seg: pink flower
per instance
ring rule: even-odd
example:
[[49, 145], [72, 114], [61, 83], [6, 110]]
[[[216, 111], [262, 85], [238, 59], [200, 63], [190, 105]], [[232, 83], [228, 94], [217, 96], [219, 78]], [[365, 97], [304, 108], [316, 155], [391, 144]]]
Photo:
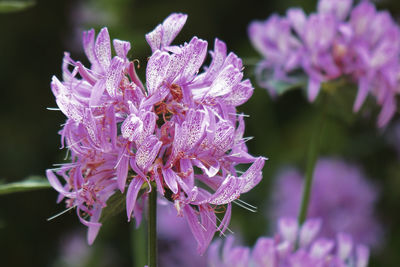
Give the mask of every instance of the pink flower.
[[[345, 232], [351, 234], [354, 240], [358, 243], [362, 243], [372, 246], [377, 246], [381, 240], [382, 236], [382, 228], [378, 221], [374, 215], [374, 205], [378, 199], [377, 191], [367, 179], [363, 173], [358, 167], [336, 159], [322, 159], [317, 162], [314, 174], [313, 183], [308, 211], [308, 217], [312, 218], [317, 217], [321, 219], [323, 223], [321, 230], [321, 235], [328, 238], [334, 238], [337, 232]], [[274, 220], [281, 217], [294, 217], [298, 215], [302, 195], [303, 179], [302, 175], [297, 169], [286, 169], [277, 176], [273, 192], [270, 215]]]
[[[83, 33], [83, 43], [85, 52], [91, 64], [90, 69], [70, 58], [69, 53], [65, 54], [63, 68], [63, 82], [53, 77], [52, 87], [59, 109], [69, 118], [61, 131], [62, 141], [71, 152], [71, 162], [55, 170], [48, 170], [47, 175], [54, 188], [60, 193], [60, 199], [67, 197], [67, 207], [76, 207], [78, 215], [83, 223], [89, 226], [88, 243], [92, 243], [100, 227], [99, 219], [109, 197], [119, 190], [126, 193], [126, 210], [128, 218], [141, 216], [137, 203], [138, 197], [146, 195], [152, 184], [156, 185], [157, 191], [175, 205], [178, 215], [185, 217], [199, 245], [198, 252], [203, 253], [217, 230], [224, 231], [230, 221], [231, 203], [259, 183], [262, 177], [261, 170], [264, 164], [264, 158], [249, 155], [243, 138], [244, 128], [243, 116], [236, 113], [236, 107], [247, 101], [252, 94], [253, 88], [249, 80], [243, 80], [242, 61], [233, 53], [228, 54], [226, 44], [216, 38], [211, 63], [202, 73], [201, 68], [207, 54], [207, 42], [194, 36], [189, 42], [179, 46], [170, 44], [185, 24], [187, 16], [183, 14], [172, 14], [145, 37], [152, 50], [146, 69], [146, 82], [142, 83], [136, 73], [134, 64], [126, 56], [131, 47], [128, 41], [112, 40], [116, 56], [112, 57], [110, 37], [106, 28], [102, 29], [96, 38], [93, 30]], [[226, 208], [226, 214], [221, 224], [217, 224], [215, 209]], [[251, 164], [248, 170], [240, 176], [236, 171], [235, 166], [242, 163]], [[65, 180], [65, 184], [60, 183], [54, 172]]]
[[[256, 21], [251, 23], [248, 30], [250, 39], [256, 49], [261, 53], [264, 58], [257, 67], [256, 73], [261, 85], [276, 94], [274, 85], [278, 81], [294, 84], [298, 83], [298, 79], [292, 74], [299, 69], [308, 76], [307, 92], [309, 101], [314, 101], [319, 93], [322, 83], [329, 82], [341, 77], [350, 78], [349, 81], [358, 84], [358, 93], [354, 103], [354, 113], [359, 110], [368, 95], [373, 95], [382, 108], [378, 118], [378, 126], [382, 127], [388, 124], [396, 111], [396, 96], [399, 92], [400, 54], [400, 29], [387, 11], [377, 11], [372, 3], [364, 0], [352, 9], [352, 0], [319, 0], [317, 12], [307, 16], [302, 9], [295, 8], [289, 9], [285, 17], [274, 15], [263, 22]], [[273, 81], [263, 78], [263, 73], [273, 72]]]
[[229, 267], [233, 266], [238, 267], [252, 266], [257, 267], [317, 267], [348, 267], [352, 266], [365, 267], [368, 265], [369, 255], [369, 249], [363, 245], [355, 244], [350, 235], [342, 233], [338, 233], [335, 239], [318, 238], [318, 233], [321, 226], [321, 221], [317, 219], [308, 219], [300, 228], [295, 219], [289, 218], [282, 218], [278, 220], [279, 232], [273, 237], [260, 237], [257, 241], [253, 249], [241, 246], [233, 246], [233, 236], [228, 237], [222, 249], [222, 258], [218, 251], [221, 245], [220, 240], [211, 245], [208, 254], [208, 266], [213, 267]]

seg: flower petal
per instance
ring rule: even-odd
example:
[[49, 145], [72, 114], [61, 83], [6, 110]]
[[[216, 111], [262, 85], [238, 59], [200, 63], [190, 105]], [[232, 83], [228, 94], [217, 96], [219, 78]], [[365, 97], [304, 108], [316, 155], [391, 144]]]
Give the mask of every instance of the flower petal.
[[149, 135], [144, 141], [137, 150], [135, 159], [136, 161], [137, 166], [145, 173], [146, 173], [148, 169], [155, 159], [162, 145], [162, 142], [158, 140], [158, 138], [153, 135]]
[[111, 63], [111, 65], [106, 74], [106, 77], [105, 86], [108, 93], [111, 97], [116, 97], [123, 74], [124, 68], [124, 61], [119, 57], [114, 57]]
[[211, 85], [208, 92], [206, 96], [209, 97], [216, 97], [220, 96], [225, 95], [231, 92], [232, 88], [238, 84], [241, 80], [243, 76], [243, 73], [232, 65], [229, 65], [220, 72]]
[[240, 177], [241, 180], [243, 180], [243, 186], [241, 192], [242, 193], [246, 193], [260, 182], [262, 178], [262, 169], [264, 165], [266, 159], [262, 157], [258, 157], [254, 163], [247, 169], [245, 173], [243, 173]]
[[181, 30], [186, 22], [187, 18], [186, 14], [177, 13], [173, 13], [165, 19], [162, 25], [163, 29], [162, 39], [161, 44], [161, 48], [167, 46], [169, 46]]
[[137, 198], [137, 196], [144, 181], [139, 177], [135, 177], [131, 182], [128, 188], [126, 199], [126, 209], [127, 213], [128, 221], [130, 221], [136, 202]]
[[116, 39], [113, 40], [113, 45], [116, 52], [117, 56], [125, 60], [128, 53], [131, 48], [131, 46], [130, 42], [120, 40]]
[[156, 51], [149, 59], [146, 71], [146, 83], [147, 87], [148, 95], [153, 95], [159, 88], [162, 85], [166, 78], [166, 73], [170, 60], [170, 56], [167, 52]]
[[169, 169], [164, 169], [163, 167], [162, 171], [164, 180], [167, 185], [174, 194], [178, 193], [178, 187], [176, 173], [172, 170], [168, 168]]
[[94, 49], [95, 55], [97, 60], [99, 64], [103, 69], [105, 71], [107, 70], [111, 63], [111, 50], [110, 37], [107, 28], [105, 27], [104, 29], [103, 27], [97, 37]]

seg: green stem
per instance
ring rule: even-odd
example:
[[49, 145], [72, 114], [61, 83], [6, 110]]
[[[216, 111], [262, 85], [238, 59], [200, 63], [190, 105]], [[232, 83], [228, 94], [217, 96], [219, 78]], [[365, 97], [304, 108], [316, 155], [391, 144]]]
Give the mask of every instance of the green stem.
[[134, 266], [137, 267], [142, 267], [146, 265], [146, 261], [147, 257], [146, 252], [146, 225], [142, 223], [139, 228], [136, 229], [135, 224], [134, 222], [131, 222], [131, 233], [132, 231], [131, 237], [134, 254], [133, 253], [133, 258]]
[[303, 189], [302, 200], [300, 209], [298, 217], [298, 221], [299, 225], [303, 224], [306, 218], [310, 199], [314, 171], [318, 155], [319, 145], [320, 145], [321, 137], [324, 126], [325, 113], [325, 109], [326, 103], [322, 103], [324, 104], [315, 125], [311, 140], [310, 140], [308, 152], [305, 182]]
[[151, 267], [156, 267], [157, 265], [157, 192], [155, 187], [153, 187], [152, 190], [149, 195], [148, 220], [148, 266]]

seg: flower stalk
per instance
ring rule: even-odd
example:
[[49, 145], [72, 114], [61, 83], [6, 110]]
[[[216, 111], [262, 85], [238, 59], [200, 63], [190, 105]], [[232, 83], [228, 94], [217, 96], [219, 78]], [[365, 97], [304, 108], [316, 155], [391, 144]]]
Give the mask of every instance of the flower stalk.
[[135, 267], [141, 266], [145, 266], [146, 264], [147, 259], [146, 244], [146, 225], [142, 223], [138, 229], [132, 221], [131, 226], [132, 231], [131, 237], [133, 249], [133, 262]]
[[148, 266], [151, 267], [156, 267], [157, 265], [157, 192], [154, 186], [149, 194], [148, 219]]
[[307, 214], [308, 207], [309, 205], [312, 186], [313, 180], [313, 176], [318, 155], [319, 148], [322, 134], [324, 126], [325, 112], [326, 103], [322, 103], [322, 108], [317, 119], [311, 139], [309, 144], [307, 160], [306, 173], [300, 209], [298, 217], [298, 224], [301, 226], [305, 222]]

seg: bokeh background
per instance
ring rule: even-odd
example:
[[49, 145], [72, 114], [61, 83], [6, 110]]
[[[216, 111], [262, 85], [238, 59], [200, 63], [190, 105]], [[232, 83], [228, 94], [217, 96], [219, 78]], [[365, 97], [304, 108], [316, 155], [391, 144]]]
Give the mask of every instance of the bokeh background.
[[[253, 97], [238, 109], [251, 116], [246, 119], [246, 135], [256, 137], [248, 143], [250, 152], [255, 155], [263, 155], [269, 158], [264, 168], [264, 179], [254, 190], [243, 196], [244, 200], [258, 207], [259, 212], [254, 214], [234, 205], [231, 228], [240, 233], [244, 244], [253, 245], [258, 236], [267, 234], [271, 223], [265, 215], [268, 208], [272, 185], [277, 172], [285, 165], [292, 165], [305, 170], [308, 145], [315, 127], [316, 118], [321, 109], [321, 103], [309, 104], [301, 90], [293, 90], [274, 100], [269, 95], [265, 90], [258, 87], [254, 78], [254, 65], [261, 58], [249, 43], [246, 30], [249, 23], [255, 19], [264, 19], [273, 13], [284, 14], [287, 7], [300, 6], [308, 12], [315, 11], [316, 0], [270, 0], [266, 1], [246, 0], [158, 1], [100, 0], [79, 1], [75, 0], [37, 0], [36, 5], [22, 12], [0, 14], [0, 182], [19, 181], [31, 175], [44, 176], [45, 169], [63, 160], [66, 151], [59, 151], [60, 139], [57, 133], [65, 119], [61, 112], [46, 110], [57, 105], [49, 87], [52, 75], [61, 76], [61, 64], [64, 51], [70, 51], [73, 58], [86, 62], [80, 42], [81, 32], [92, 27], [98, 31], [102, 26], [108, 26], [111, 37], [130, 41], [132, 45], [131, 58], [139, 59], [144, 65], [151, 52], [143, 37], [172, 12], [183, 12], [189, 15], [188, 21], [175, 43], [187, 42], [194, 35], [209, 41], [211, 49], [215, 36], [228, 43], [228, 48], [245, 60], [246, 74], [253, 82], [255, 89]], [[64, 209], [62, 204], [56, 205], [56, 191], [49, 189], [31, 192], [0, 196], [0, 266], [133, 266], [132, 243], [132, 226], [127, 223], [124, 213], [114, 217], [105, 223], [94, 245], [90, 247], [85, 244], [85, 227], [80, 224], [74, 212], [68, 213], [49, 222], [45, 220]], [[396, 144], [395, 129], [398, 114], [386, 129], [377, 129], [375, 125], [377, 112], [372, 106], [363, 108], [359, 114], [353, 114], [351, 110], [356, 88], [339, 88], [326, 104], [328, 110], [320, 150], [321, 155], [341, 158], [358, 164], [379, 189], [380, 197], [375, 209], [384, 229], [384, 241], [381, 248], [372, 252], [371, 266], [398, 266], [400, 262], [400, 199], [400, 167]], [[400, 2], [396, 0], [376, 2], [379, 8], [388, 9], [398, 22], [400, 14]]]

